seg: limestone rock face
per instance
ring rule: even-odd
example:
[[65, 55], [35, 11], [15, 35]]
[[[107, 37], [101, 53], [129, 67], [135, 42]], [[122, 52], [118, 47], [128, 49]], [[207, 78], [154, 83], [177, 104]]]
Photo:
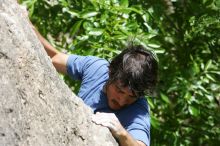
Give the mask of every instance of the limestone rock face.
[[92, 113], [91, 109], [84, 104], [79, 98], [74, 95], [64, 82], [60, 79], [58, 74], [52, 65], [50, 60], [29, 24], [27, 19], [22, 10], [15, 0], [0, 0], [0, 145], [3, 146], [58, 146], [66, 145], [77, 146], [113, 146], [118, 145], [107, 128], [98, 126], [91, 122], [91, 117]]

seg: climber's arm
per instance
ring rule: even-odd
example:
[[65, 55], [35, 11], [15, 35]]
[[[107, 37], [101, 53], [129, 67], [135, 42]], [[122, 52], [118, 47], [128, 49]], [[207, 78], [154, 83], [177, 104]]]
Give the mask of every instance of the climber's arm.
[[37, 36], [44, 47], [47, 53], [50, 57], [52, 60], [52, 62], [58, 72], [65, 74], [67, 73], [66, 65], [68, 57], [68, 55], [61, 52], [60, 52], [55, 48], [40, 34], [37, 29], [33, 26], [33, 28]]
[[24, 16], [26, 16], [29, 22], [29, 23], [37, 36], [40, 41], [44, 47], [47, 53], [50, 57], [54, 66], [58, 72], [65, 74], [67, 73], [66, 62], [67, 64], [68, 55], [65, 54], [60, 52], [49, 43], [39, 32], [32, 23], [29, 19], [28, 16], [28, 12], [26, 8], [27, 7], [22, 7]]

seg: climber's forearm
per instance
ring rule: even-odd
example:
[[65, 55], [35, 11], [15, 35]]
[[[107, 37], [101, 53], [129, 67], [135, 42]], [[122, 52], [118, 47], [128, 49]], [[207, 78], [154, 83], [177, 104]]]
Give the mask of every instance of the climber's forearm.
[[109, 128], [112, 134], [118, 141], [120, 145], [121, 146], [147, 146], [141, 141], [135, 140], [124, 128], [121, 124], [119, 120], [118, 119], [115, 114], [111, 113], [101, 113], [97, 112], [97, 113], [93, 115], [92, 119], [96, 124], [104, 126]]
[[35, 32], [40, 41], [44, 47], [47, 53], [50, 57], [54, 66], [58, 72], [63, 73], [61, 74], [66, 74], [67, 72], [66, 64], [67, 64], [68, 55], [65, 54], [60, 52], [55, 48], [40, 34], [36, 28], [32, 25], [33, 29]]
[[33, 25], [33, 28], [37, 36], [44, 47], [48, 55], [52, 58], [59, 53], [61, 53], [49, 43], [38, 31]]

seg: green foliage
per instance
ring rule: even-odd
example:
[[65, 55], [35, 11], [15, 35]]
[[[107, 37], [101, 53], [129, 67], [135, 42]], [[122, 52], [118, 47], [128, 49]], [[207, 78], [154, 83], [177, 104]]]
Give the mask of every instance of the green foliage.
[[[89, 0], [91, 1], [83, 0], [79, 1], [61, 0], [52, 0], [54, 1], [41, 0], [37, 1], [25, 0], [23, 4], [27, 5], [30, 10], [30, 16], [34, 24], [36, 24], [44, 35], [50, 33], [56, 41], [54, 45], [58, 46], [58, 48], [65, 48], [68, 52], [86, 55], [94, 55], [110, 59], [115, 55], [131, 41], [135, 43], [141, 44], [150, 49], [155, 48], [159, 48], [159, 46], [156, 42], [151, 40], [158, 32], [154, 30], [148, 25], [149, 14], [143, 11], [141, 5], [135, 5], [129, 6], [129, 2], [126, 0], [121, 1], [113, 0]], [[141, 18], [142, 23], [140, 23], [136, 20]]]
[[175, 8], [175, 13], [168, 15], [158, 10], [154, 15], [154, 17], [158, 17], [162, 15], [163, 19], [159, 20], [155, 19], [155, 23], [157, 23], [160, 31], [157, 39], [161, 42], [161, 46], [166, 50], [163, 54], [159, 55], [160, 63], [160, 96], [161, 100], [154, 98], [153, 100], [154, 106], [158, 105], [158, 108], [153, 109], [154, 120], [161, 124], [157, 128], [152, 130], [153, 135], [158, 137], [162, 133], [164, 135], [152, 140], [155, 145], [167, 145], [167, 143], [174, 145], [217, 145], [220, 141], [220, 120], [219, 106], [220, 104], [220, 86], [219, 82], [220, 77], [219, 62], [220, 46], [219, 42], [220, 38], [220, 12], [218, 7], [216, 1], [188, 1], [184, 3], [177, 1], [172, 3]]
[[[220, 48], [220, 2], [217, 0], [191, 0], [187, 1], [177, 0], [162, 0], [158, 1], [146, 0], [134, 0], [130, 1], [126, 0], [21, 0], [22, 3], [28, 7], [31, 20], [38, 27], [42, 34], [46, 36], [52, 44], [62, 51], [69, 53], [85, 55], [94, 55], [111, 60], [112, 57], [117, 54], [131, 41], [136, 44], [143, 44], [146, 48], [154, 50], [157, 54], [160, 61], [160, 81], [158, 85], [157, 97], [147, 97], [151, 110], [151, 145], [155, 146], [170, 145], [180, 146], [181, 145], [195, 145], [214, 146], [220, 144]], [[69, 85], [76, 84], [65, 77], [64, 78]], [[79, 87], [73, 86], [72, 88], [75, 90]]]

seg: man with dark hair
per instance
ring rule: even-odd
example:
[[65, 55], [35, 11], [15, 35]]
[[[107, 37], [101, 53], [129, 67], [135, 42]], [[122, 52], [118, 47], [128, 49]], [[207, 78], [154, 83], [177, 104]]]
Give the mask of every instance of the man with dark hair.
[[67, 55], [58, 51], [44, 39], [36, 29], [35, 30], [37, 35], [51, 59], [53, 64], [58, 72], [69, 75], [72, 79], [81, 80], [81, 86], [78, 95], [85, 103], [92, 108], [94, 112], [93, 120], [95, 123], [109, 128], [113, 135], [121, 146], [150, 146], [150, 119], [148, 105], [144, 96], [147, 92], [150, 93], [156, 85], [157, 79], [157, 69], [158, 67], [157, 62], [153, 53], [145, 49], [141, 46], [131, 46], [125, 49], [111, 61], [111, 63], [103, 59], [97, 57], [91, 56]]
[[119, 80], [123, 83], [124, 87], [128, 86], [137, 98], [145, 95], [146, 94], [144, 92], [148, 91], [152, 91], [156, 84], [157, 80], [157, 61], [155, 60], [155, 56], [150, 51], [143, 48], [143, 46], [139, 45], [137, 46], [130, 46], [117, 56], [111, 61], [109, 69], [110, 69], [110, 74], [109, 81], [112, 82]]

